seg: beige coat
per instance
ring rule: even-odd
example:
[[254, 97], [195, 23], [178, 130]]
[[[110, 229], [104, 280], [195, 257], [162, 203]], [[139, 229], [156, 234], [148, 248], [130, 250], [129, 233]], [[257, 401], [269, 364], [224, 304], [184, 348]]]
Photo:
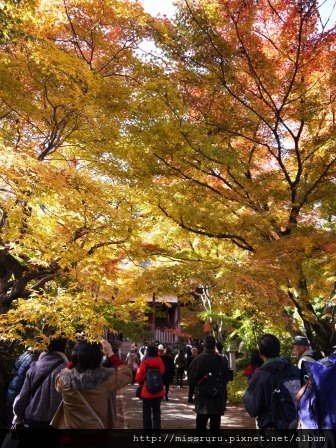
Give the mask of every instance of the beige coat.
[[117, 367], [116, 371], [102, 367], [80, 373], [75, 369], [66, 369], [62, 370], [56, 379], [56, 390], [60, 392], [63, 400], [52, 421], [51, 425], [60, 429], [103, 429], [98, 421], [83, 402], [76, 390], [77, 387], [102, 421], [106, 429], [111, 429], [114, 427], [115, 413], [115, 392], [128, 384], [132, 378], [132, 374], [130, 369], [126, 364], [122, 364]]

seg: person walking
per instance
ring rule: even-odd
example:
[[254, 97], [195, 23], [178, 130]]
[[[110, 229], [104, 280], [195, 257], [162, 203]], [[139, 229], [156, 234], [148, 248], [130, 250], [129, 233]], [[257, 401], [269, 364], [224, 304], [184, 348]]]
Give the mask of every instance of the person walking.
[[[61, 447], [68, 448], [82, 447], [89, 448], [104, 448], [108, 446], [108, 429], [112, 429], [115, 424], [115, 392], [128, 384], [132, 378], [132, 370], [117, 357], [108, 341], [103, 339], [100, 344], [95, 342], [89, 342], [85, 340], [79, 341], [75, 347], [68, 367], [60, 372], [56, 379], [56, 389], [61, 394], [63, 401], [62, 405], [57, 411], [51, 423], [55, 427], [62, 430], [61, 439]], [[113, 369], [106, 368], [101, 366], [104, 353], [114, 365]]]
[[147, 387], [147, 376], [150, 369], [158, 369], [161, 376], [165, 373], [165, 368], [162, 360], [158, 354], [158, 350], [156, 346], [147, 346], [146, 354], [136, 374], [136, 380], [138, 384], [143, 386], [141, 392], [141, 396], [143, 403], [143, 428], [145, 437], [151, 437], [153, 429], [156, 437], [158, 437], [161, 432], [161, 402], [162, 398], [165, 394], [165, 390], [162, 383], [161, 389], [155, 393], [150, 392]]
[[[195, 409], [197, 414], [196, 421], [196, 428], [197, 436], [204, 438], [206, 435], [206, 428], [208, 420], [210, 420], [210, 426], [211, 446], [219, 447], [220, 425], [221, 417], [224, 413], [226, 405], [226, 385], [228, 381], [228, 367], [227, 360], [216, 353], [215, 348], [216, 341], [213, 336], [207, 335], [204, 340], [202, 354], [197, 355], [189, 367], [188, 372], [188, 378], [190, 386], [195, 386]], [[202, 390], [207, 383], [211, 377], [218, 379], [219, 386], [214, 396], [208, 394], [207, 392]], [[207, 446], [207, 443], [201, 443], [201, 445]]]
[[175, 356], [175, 360], [174, 361], [176, 369], [176, 373], [177, 389], [181, 390], [183, 387], [183, 379], [186, 367], [186, 359], [185, 357], [182, 349], [179, 349], [179, 353]]
[[164, 350], [163, 354], [160, 355], [160, 350], [159, 353], [160, 357], [161, 355], [161, 361], [162, 359], [165, 368], [165, 372], [162, 376], [163, 382], [165, 389], [165, 400], [168, 401], [169, 399], [168, 395], [169, 393], [170, 385], [172, 384], [175, 374], [175, 367], [174, 360], [172, 356], [172, 351], [170, 347], [166, 347]]
[[[67, 340], [63, 338], [58, 338], [51, 341], [47, 350], [40, 354], [37, 361], [33, 361], [27, 373], [21, 391], [14, 401], [13, 406], [14, 417], [12, 422], [15, 427], [19, 427], [23, 425], [25, 429], [22, 433], [22, 437], [20, 441], [20, 448], [35, 448], [41, 446], [51, 448], [58, 447], [59, 441], [57, 431], [50, 430], [50, 423], [57, 409], [61, 402], [61, 395], [55, 390], [55, 381], [56, 375], [67, 365], [68, 360], [64, 353], [65, 351]], [[37, 431], [45, 430], [44, 437], [37, 438]]]

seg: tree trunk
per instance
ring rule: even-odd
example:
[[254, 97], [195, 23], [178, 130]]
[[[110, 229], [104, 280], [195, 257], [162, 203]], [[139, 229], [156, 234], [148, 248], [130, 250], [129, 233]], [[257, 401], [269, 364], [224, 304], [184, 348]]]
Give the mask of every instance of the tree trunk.
[[316, 313], [311, 303], [307, 286], [307, 283], [301, 268], [300, 277], [295, 289], [297, 294], [294, 293], [292, 289], [288, 291], [288, 294], [300, 316], [303, 322], [306, 334], [314, 350], [322, 350], [326, 355], [333, 351], [332, 347], [336, 344], [335, 335], [330, 323], [325, 319], [321, 319]]
[[41, 291], [47, 282], [53, 279], [61, 270], [57, 263], [53, 262], [48, 266], [42, 268], [41, 266], [29, 265], [30, 267], [23, 266], [19, 261], [5, 250], [0, 250], [0, 314], [4, 314], [8, 312], [13, 301], [20, 298], [26, 299], [31, 296], [32, 291]]

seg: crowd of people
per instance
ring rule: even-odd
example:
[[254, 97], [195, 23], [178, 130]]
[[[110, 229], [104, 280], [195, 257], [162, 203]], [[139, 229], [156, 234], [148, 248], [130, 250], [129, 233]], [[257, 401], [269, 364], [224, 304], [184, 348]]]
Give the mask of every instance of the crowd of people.
[[[16, 361], [8, 389], [7, 400], [10, 413], [8, 426], [13, 425], [21, 434], [19, 448], [29, 448], [41, 446], [70, 448], [87, 447], [108, 447], [108, 430], [114, 428], [116, 415], [116, 391], [130, 384], [137, 385], [137, 395], [142, 401], [144, 435], [158, 437], [161, 432], [161, 400], [168, 401], [170, 388], [174, 380], [178, 389], [188, 385], [188, 403], [195, 403], [196, 421], [196, 432], [202, 441], [206, 434], [209, 421], [210, 434], [214, 439], [213, 447], [219, 446], [215, 438], [220, 435], [221, 419], [226, 409], [229, 366], [222, 344], [218, 343], [213, 336], [207, 335], [201, 347], [189, 346], [184, 350], [180, 348], [174, 353], [171, 347], [160, 344], [140, 348], [133, 343], [124, 363], [114, 352], [110, 343], [103, 339], [98, 343], [80, 339], [72, 351], [70, 360], [65, 356], [67, 339], [60, 338], [52, 339], [47, 349], [39, 354], [28, 348]], [[258, 349], [252, 352], [250, 365], [243, 371], [249, 382], [243, 400], [247, 413], [256, 419], [256, 426], [260, 431], [305, 428], [311, 428], [300, 417], [300, 412], [294, 397], [304, 402], [307, 377], [313, 377], [314, 371], [312, 366], [323, 355], [312, 350], [306, 336], [296, 336], [293, 345], [294, 352], [298, 358], [298, 366], [294, 366], [289, 360], [281, 355], [279, 339], [270, 333], [259, 337]], [[49, 429], [39, 442], [36, 438], [36, 430]], [[326, 366], [332, 367], [336, 354], [327, 358]]]
[[[82, 337], [76, 344], [69, 359], [65, 356], [67, 340], [62, 338], [53, 339], [45, 351], [38, 353], [31, 349], [26, 350], [16, 361], [7, 393], [7, 402], [10, 413], [7, 427], [15, 427], [20, 435], [20, 448], [27, 448], [47, 446], [53, 448], [104, 447], [108, 446], [108, 430], [114, 427], [116, 412], [116, 391], [129, 384], [137, 384], [140, 389], [139, 396], [142, 400], [143, 414], [143, 429], [145, 435], [159, 435], [161, 431], [161, 399], [168, 401], [170, 388], [175, 378], [178, 389], [188, 385], [189, 402], [195, 402], [196, 416], [196, 431], [203, 435], [209, 418], [212, 430], [220, 431], [220, 417], [224, 412], [226, 401], [226, 383], [228, 379], [228, 359], [216, 350], [216, 340], [211, 336], [207, 336], [201, 347], [187, 347], [186, 351], [179, 349], [174, 353], [171, 347], [160, 344], [139, 348], [133, 343], [124, 363], [113, 351], [111, 344], [103, 339], [100, 343], [87, 341]], [[209, 374], [220, 374], [220, 392], [210, 399], [205, 395], [197, 397], [197, 389], [201, 390], [200, 381], [205, 381]], [[42, 431], [48, 429], [40, 440], [36, 440], [36, 430]], [[154, 374], [154, 384], [157, 389], [153, 389], [148, 371]], [[155, 372], [159, 372], [159, 382], [155, 385]], [[188, 378], [184, 377], [188, 370]]]
[[[11, 412], [9, 426], [13, 426], [19, 435], [19, 448], [32, 448], [41, 447], [55, 448], [60, 447], [73, 448], [81, 446], [90, 447], [105, 447], [108, 443], [108, 430], [114, 427], [116, 412], [116, 391], [127, 385], [132, 379], [132, 373], [128, 366], [113, 352], [111, 344], [107, 341], [102, 339], [100, 343], [81, 340], [76, 344], [69, 361], [65, 354], [67, 340], [63, 338], [57, 338], [52, 340], [46, 350], [33, 356], [33, 351], [29, 350], [22, 355], [15, 364], [11, 382], [8, 389], [8, 404]], [[43, 435], [37, 438], [37, 429]]]

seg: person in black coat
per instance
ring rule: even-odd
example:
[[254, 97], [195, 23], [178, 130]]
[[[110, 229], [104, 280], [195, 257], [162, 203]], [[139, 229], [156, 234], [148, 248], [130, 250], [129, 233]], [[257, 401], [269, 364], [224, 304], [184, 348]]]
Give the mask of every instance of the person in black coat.
[[13, 404], [15, 399], [19, 394], [22, 388], [27, 372], [31, 365], [33, 361], [37, 361], [39, 355], [30, 348], [28, 348], [15, 362], [7, 392], [7, 406], [9, 414], [9, 418], [8, 423], [11, 424], [13, 417]]
[[[188, 371], [188, 377], [189, 385], [195, 387], [195, 409], [197, 414], [196, 421], [196, 432], [199, 437], [206, 437], [206, 424], [210, 418], [210, 433], [211, 437], [220, 437], [220, 427], [221, 417], [224, 413], [226, 405], [226, 385], [228, 381], [228, 364], [226, 358], [219, 356], [215, 350], [215, 338], [212, 336], [206, 336], [204, 340], [204, 351], [195, 358], [190, 365]], [[206, 380], [206, 378], [218, 371], [222, 373], [222, 386], [217, 395], [213, 397], [200, 395], [201, 384]], [[212, 446], [219, 446], [219, 439], [217, 443], [212, 443]]]
[[162, 355], [160, 355], [165, 367], [165, 371], [163, 375], [162, 374], [163, 383], [165, 387], [165, 400], [168, 401], [168, 396], [170, 385], [172, 384], [175, 374], [175, 367], [174, 360], [172, 356], [172, 351], [170, 347], [166, 347]]

